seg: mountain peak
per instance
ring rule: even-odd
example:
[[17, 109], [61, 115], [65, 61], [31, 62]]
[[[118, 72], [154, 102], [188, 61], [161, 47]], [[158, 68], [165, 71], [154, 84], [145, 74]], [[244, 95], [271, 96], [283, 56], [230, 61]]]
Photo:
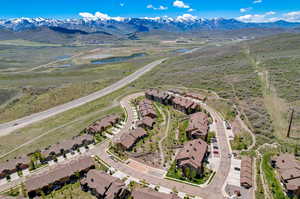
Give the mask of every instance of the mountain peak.
[[111, 29], [117, 30], [116, 25], [123, 25], [122, 29], [128, 30], [130, 32], [137, 28], [137, 31], [141, 30], [162, 29], [166, 30], [170, 29], [178, 31], [185, 30], [183, 31], [194, 29], [231, 29], [254, 28], [259, 28], [263, 27], [268, 28], [292, 28], [299, 27], [300, 23], [293, 23], [285, 21], [281, 21], [266, 23], [245, 23], [235, 19], [215, 18], [211, 19], [199, 18], [190, 14], [184, 14], [175, 18], [167, 17], [169, 16], [159, 17], [128, 18], [118, 17], [111, 17], [102, 13], [98, 12], [93, 15], [89, 13], [81, 13], [82, 19], [66, 19], [62, 20], [54, 19], [49, 19], [40, 17], [34, 18], [24, 18], [26, 17], [4, 20], [6, 19], [0, 19], [1, 28], [9, 29], [15, 31], [20, 31], [44, 26], [49, 27], [59, 27], [71, 29], [76, 29], [86, 31], [102, 31], [107, 27]]

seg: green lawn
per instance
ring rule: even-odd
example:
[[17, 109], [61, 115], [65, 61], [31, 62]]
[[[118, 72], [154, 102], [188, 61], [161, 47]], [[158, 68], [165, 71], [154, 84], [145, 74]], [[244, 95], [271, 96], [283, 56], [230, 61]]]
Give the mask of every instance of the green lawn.
[[205, 167], [204, 168], [204, 172], [202, 177], [197, 177], [197, 176], [193, 178], [188, 178], [184, 177], [182, 169], [177, 169], [176, 167], [176, 163], [174, 162], [169, 169], [166, 175], [166, 177], [172, 178], [176, 180], [184, 181], [188, 183], [199, 184], [197, 185], [203, 184], [207, 181], [213, 172], [213, 171]]
[[48, 195], [41, 197], [44, 199], [73, 199], [77, 198], [84, 199], [94, 199], [97, 197], [92, 196], [90, 193], [82, 191], [79, 182], [77, 182], [77, 183], [64, 186], [62, 189], [55, 191]]

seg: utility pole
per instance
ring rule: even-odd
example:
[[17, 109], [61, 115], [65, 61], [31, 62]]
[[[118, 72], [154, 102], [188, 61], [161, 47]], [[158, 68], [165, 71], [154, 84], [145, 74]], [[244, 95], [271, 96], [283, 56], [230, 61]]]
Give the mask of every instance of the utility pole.
[[290, 133], [293, 119], [294, 110], [295, 109], [291, 108], [291, 112], [292, 110], [291, 115], [289, 122], [289, 125], [287, 135], [287, 137], [290, 137]]

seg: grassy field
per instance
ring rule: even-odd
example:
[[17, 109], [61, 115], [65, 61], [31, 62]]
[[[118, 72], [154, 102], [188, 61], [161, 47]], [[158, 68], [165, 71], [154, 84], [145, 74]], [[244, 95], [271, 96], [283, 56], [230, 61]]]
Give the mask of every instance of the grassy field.
[[[141, 88], [148, 87], [155, 87], [159, 85], [171, 85], [181, 87], [188, 87], [215, 91], [220, 96], [236, 104], [243, 117], [247, 117], [250, 127], [258, 136], [259, 142], [264, 142], [272, 140], [276, 137], [281, 139], [286, 133], [286, 123], [289, 113], [284, 111], [291, 105], [296, 110], [293, 124], [292, 133], [294, 137], [299, 136], [299, 111], [300, 107], [296, 96], [298, 92], [298, 86], [294, 86], [290, 82], [298, 83], [297, 79], [299, 70], [298, 61], [300, 47], [293, 45], [290, 49], [289, 47], [293, 41], [297, 42], [300, 37], [300, 35], [280, 35], [280, 36], [257, 40], [249, 41], [245, 41], [241, 43], [229, 44], [218, 47], [209, 46], [199, 50], [190, 54], [174, 57], [170, 59], [160, 67], [156, 68], [145, 76], [142, 80], [138, 80], [135, 84]], [[261, 78], [261, 74], [267, 67], [262, 64], [273, 56], [275, 58], [282, 56], [287, 56], [289, 60], [288, 65], [283, 62], [277, 64], [278, 72], [282, 74], [284, 69], [285, 78], [277, 77], [280, 83], [274, 83], [275, 79], [271, 78], [269, 85], [272, 85], [276, 91], [277, 100], [273, 103], [269, 103], [269, 96], [265, 94], [266, 84]], [[214, 103], [221, 111], [226, 119], [231, 119], [234, 111], [231, 104], [218, 103]], [[277, 124], [283, 123], [277, 121], [278, 113], [278, 108], [280, 108], [280, 114], [285, 121], [281, 131]], [[289, 86], [289, 94], [283, 89], [276, 89], [278, 85], [285, 86]], [[296, 143], [294, 139], [289, 139], [286, 141]], [[284, 102], [279, 107], [278, 102]], [[268, 42], [270, 45], [263, 45]], [[291, 79], [286, 82], [286, 78]], [[282, 43], [287, 42], [287, 44]]]
[[0, 43], [0, 45], [19, 46], [23, 46], [36, 47], [49, 46], [53, 47], [53, 46], [57, 47], [58, 46], [62, 46], [59, 44], [55, 44], [43, 43], [30, 41], [24, 40], [1, 40]]
[[42, 111], [52, 107], [72, 100], [86, 95], [90, 93], [101, 89], [109, 85], [130, 74], [139, 68], [152, 61], [154, 59], [148, 58], [133, 63], [125, 63], [115, 64], [111, 66], [85, 66], [87, 67], [76, 71], [71, 70], [69, 71], [61, 72], [30, 74], [22, 74], [0, 75], [0, 81], [3, 87], [22, 87], [22, 85], [28, 85], [21, 90], [22, 96], [16, 100], [12, 101], [5, 107], [0, 108], [0, 121], [3, 122], [13, 120], [33, 113]]
[[241, 132], [237, 135], [235, 135], [234, 140], [230, 141], [231, 146], [232, 150], [243, 150], [243, 149], [245, 150], [250, 146], [252, 142], [252, 138], [250, 134], [247, 132]]
[[[113, 94], [89, 104], [25, 128], [8, 136], [1, 142], [0, 151], [3, 154], [41, 134], [50, 131], [49, 135], [34, 142], [24, 149], [10, 155], [13, 156], [21, 153], [30, 152], [36, 148], [45, 147], [49, 144], [47, 138], [51, 137], [50, 143], [56, 143], [62, 136], [69, 137], [75, 135], [90, 122], [103, 114], [95, 113], [107, 106], [118, 96], [141, 89], [171, 85], [177, 87], [187, 87], [217, 92], [222, 97], [236, 104], [238, 109], [249, 121], [249, 126], [257, 134], [257, 145], [279, 139], [282, 144], [291, 144], [293, 148], [297, 141], [292, 139], [282, 139], [285, 126], [278, 128], [279, 121], [285, 121], [281, 124], [286, 124], [289, 113], [286, 112], [288, 106], [292, 106], [296, 109], [292, 130], [292, 135], [297, 137], [300, 127], [300, 117], [299, 88], [297, 84], [299, 75], [299, 45], [295, 45], [300, 39], [300, 35], [282, 35], [255, 41], [245, 41], [241, 43], [230, 43], [220, 46], [207, 46], [190, 54], [173, 56], [167, 61], [127, 87]], [[79, 66], [75, 69], [64, 69], [58, 72], [50, 72], [9, 75], [0, 75], [1, 86], [10, 89], [32, 84], [32, 88], [22, 89], [23, 96], [18, 101], [14, 101], [4, 109], [0, 109], [1, 122], [14, 118], [47, 108], [49, 104], [54, 105], [80, 96], [99, 88], [121, 77], [124, 73], [129, 74], [132, 66], [136, 69], [159, 53], [157, 49], [153, 49], [149, 56], [126, 63], [107, 66], [87, 65]], [[216, 105], [227, 119], [232, 118], [232, 109], [231, 104], [217, 104]], [[168, 55], [171, 46], [167, 46], [161, 55]], [[276, 115], [279, 101], [283, 109]], [[120, 108], [115, 108], [107, 112], [120, 112]], [[8, 49], [0, 48], [1, 53]], [[77, 118], [83, 122], [76, 122]], [[173, 143], [173, 139], [166, 139]], [[55, 49], [55, 47], [42, 47], [49, 48]], [[145, 45], [138, 43], [134, 45]]]
[[[60, 140], [67, 139], [79, 134], [83, 129], [96, 120], [108, 114], [113, 113], [122, 113], [123, 111], [119, 105], [118, 101], [122, 97], [131, 93], [137, 91], [137, 89], [133, 88], [122, 89], [116, 92], [92, 102], [71, 110], [45, 120], [26, 127], [20, 130], [16, 131], [9, 135], [1, 137], [0, 153], [0, 157], [9, 152], [11, 152], [10, 154], [2, 158], [1, 161], [15, 157], [18, 155], [25, 154], [32, 152], [38, 149], [42, 149], [52, 144], [56, 143]], [[26, 145], [22, 146], [25, 142]], [[16, 151], [11, 151], [17, 149]]]

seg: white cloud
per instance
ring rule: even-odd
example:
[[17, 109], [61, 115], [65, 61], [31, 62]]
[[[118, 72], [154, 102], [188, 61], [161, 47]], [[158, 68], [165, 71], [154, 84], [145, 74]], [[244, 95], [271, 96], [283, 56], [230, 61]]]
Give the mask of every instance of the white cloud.
[[178, 0], [177, 0], [173, 2], [173, 6], [175, 7], [182, 8], [190, 8], [190, 6], [186, 4], [182, 1]]
[[291, 12], [283, 14], [283, 19], [290, 22], [300, 22], [300, 11], [294, 11], [292, 12]]
[[90, 20], [95, 20], [96, 18], [93, 14], [86, 12], [82, 12], [78, 14], [85, 19]]
[[276, 14], [276, 13], [272, 11], [269, 12], [267, 12], [263, 14], [250, 14], [238, 17], [237, 20], [239, 20], [243, 22], [273, 22], [279, 20], [279, 18], [277, 17], [272, 16]]
[[183, 14], [182, 16], [178, 16], [176, 19], [176, 21], [183, 22], [194, 21], [198, 18], [197, 17], [190, 14]]
[[126, 18], [120, 17], [111, 17], [106, 14], [99, 12], [95, 12], [97, 13], [93, 14], [86, 12], [83, 12], [79, 13], [80, 16], [84, 18], [84, 20], [88, 21], [93, 20], [111, 20], [122, 21]]
[[254, 0], [253, 3], [256, 4], [264, 2], [261, 0]]
[[192, 8], [191, 8], [187, 10], [189, 11], [187, 12], [192, 12], [196, 10]]
[[151, 20], [156, 21], [158, 21], [162, 18], [160, 17], [143, 17], [143, 19]]
[[249, 11], [253, 8], [251, 7], [247, 7], [249, 8], [241, 8], [240, 11], [242, 13], [244, 13]]
[[161, 5], [159, 7], [155, 7], [151, 4], [147, 5], [148, 10], [149, 9], [158, 10], [166, 10], [169, 8]]

